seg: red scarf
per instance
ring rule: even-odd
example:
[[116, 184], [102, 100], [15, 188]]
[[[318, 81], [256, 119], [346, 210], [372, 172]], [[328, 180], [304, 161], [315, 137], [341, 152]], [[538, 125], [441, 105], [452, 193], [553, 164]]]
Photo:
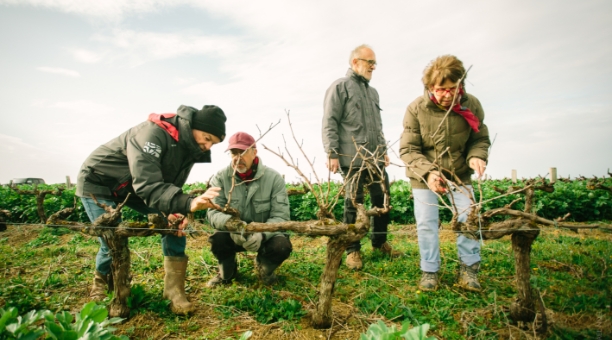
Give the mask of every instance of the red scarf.
[[[463, 87], [461, 86], [458, 92], [458, 98], [455, 99], [456, 104], [452, 107], [452, 111], [462, 116], [467, 122], [470, 126], [474, 132], [478, 133], [479, 131], [480, 120], [474, 115], [472, 111], [468, 108], [460, 105], [461, 97], [464, 93]], [[429, 92], [429, 96], [433, 103], [434, 103], [440, 108], [446, 111], [448, 108], [441, 106], [438, 102], [433, 93]]]
[[257, 172], [257, 168], [259, 163], [259, 159], [257, 156], [253, 161], [253, 163], [250, 169], [248, 169], [245, 173], [241, 173], [237, 172], [236, 173], [242, 181], [252, 180]]

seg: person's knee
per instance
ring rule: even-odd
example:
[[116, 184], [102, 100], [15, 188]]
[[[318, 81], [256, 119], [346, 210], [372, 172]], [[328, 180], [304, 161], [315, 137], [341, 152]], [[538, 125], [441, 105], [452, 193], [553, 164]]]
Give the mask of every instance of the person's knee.
[[211, 251], [216, 258], [220, 260], [236, 255], [234, 249], [235, 245], [228, 232], [216, 232], [208, 238], [208, 241], [211, 245]]
[[281, 263], [289, 257], [292, 251], [292, 245], [289, 239], [284, 235], [274, 235], [270, 240], [266, 241], [264, 254], [261, 254], [270, 260], [277, 263]]

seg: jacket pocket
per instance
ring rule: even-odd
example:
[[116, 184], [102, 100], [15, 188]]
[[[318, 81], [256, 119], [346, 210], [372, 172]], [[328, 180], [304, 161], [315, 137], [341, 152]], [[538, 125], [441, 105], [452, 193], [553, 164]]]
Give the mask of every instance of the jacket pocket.
[[113, 195], [116, 197], [125, 197], [128, 193], [132, 192], [132, 178], [130, 174], [128, 174], [117, 180], [118, 184], [117, 182], [112, 189]]
[[255, 212], [259, 214], [262, 213], [269, 212], [271, 209], [271, 202], [268, 198], [263, 200], [254, 200], [253, 203]]
[[357, 142], [365, 142], [365, 134], [363, 113], [364, 109], [361, 102], [362, 98], [356, 95], [349, 97], [344, 107], [344, 111], [342, 119], [339, 123], [342, 126], [339, 130], [339, 138], [341, 143], [345, 143], [349, 142], [352, 143], [353, 136]]

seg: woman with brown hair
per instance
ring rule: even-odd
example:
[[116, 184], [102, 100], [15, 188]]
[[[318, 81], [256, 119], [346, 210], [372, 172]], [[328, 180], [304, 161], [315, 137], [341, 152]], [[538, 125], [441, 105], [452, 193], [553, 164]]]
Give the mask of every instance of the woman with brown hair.
[[[439, 221], [438, 196], [443, 194], [448, 196], [457, 208], [460, 222], [465, 221], [469, 212], [473, 190], [471, 184], [471, 176], [475, 171], [479, 179], [485, 171], [490, 143], [488, 129], [484, 123], [484, 112], [478, 99], [465, 91], [466, 71], [461, 61], [452, 55], [444, 55], [433, 60], [426, 68], [422, 79], [424, 86], [424, 94], [416, 99], [408, 106], [403, 123], [404, 128], [400, 143], [400, 156], [407, 167], [406, 173], [410, 180], [413, 191], [415, 215], [420, 254], [420, 266], [423, 274], [419, 284], [420, 289], [426, 291], [436, 290], [438, 286], [438, 274], [440, 263], [440, 254], [438, 233]], [[480, 243], [458, 234], [457, 243], [460, 265], [458, 284], [468, 290], [477, 291], [481, 289], [477, 276], [480, 264]]]

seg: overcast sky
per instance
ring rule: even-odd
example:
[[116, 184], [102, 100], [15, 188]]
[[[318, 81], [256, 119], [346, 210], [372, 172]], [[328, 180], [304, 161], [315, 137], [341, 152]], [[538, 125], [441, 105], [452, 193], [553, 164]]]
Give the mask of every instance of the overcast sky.
[[[612, 165], [612, 7], [611, 1], [264, 1], [115, 0], [93, 1], [57, 0], [0, 0], [0, 184], [17, 177], [42, 177], [49, 183], [63, 182], [67, 174], [75, 181], [81, 164], [93, 149], [146, 119], [149, 113], [174, 112], [182, 104], [200, 108], [207, 103], [220, 106], [228, 117], [227, 132], [245, 131], [255, 135], [281, 119], [281, 123], [258, 144], [262, 161], [285, 174], [288, 182], [298, 181], [296, 173], [261, 146], [284, 148], [283, 135], [304, 172], [310, 173], [306, 162], [292, 140], [284, 110], [290, 110], [295, 134], [320, 175], [327, 178], [320, 132], [324, 94], [328, 86], [347, 72], [349, 52], [363, 42], [372, 46], [379, 62], [370, 84], [379, 91], [386, 139], [395, 143], [402, 131], [402, 121], [407, 105], [422, 93], [421, 75], [429, 61], [442, 54], [454, 54], [472, 68], [467, 79], [467, 91], [480, 99], [485, 111], [487, 124], [494, 142], [487, 172], [495, 178], [507, 177], [516, 168], [520, 177], [543, 175], [556, 166], [560, 175], [604, 175]], [[229, 163], [225, 142], [213, 148], [213, 164], [199, 165], [194, 168], [187, 182], [207, 181], [212, 174]], [[388, 169], [392, 179], [405, 179], [404, 168], [392, 166]], [[400, 160], [392, 153], [392, 161], [399, 164]]]

